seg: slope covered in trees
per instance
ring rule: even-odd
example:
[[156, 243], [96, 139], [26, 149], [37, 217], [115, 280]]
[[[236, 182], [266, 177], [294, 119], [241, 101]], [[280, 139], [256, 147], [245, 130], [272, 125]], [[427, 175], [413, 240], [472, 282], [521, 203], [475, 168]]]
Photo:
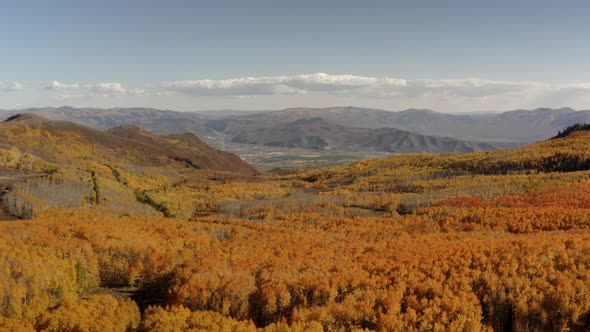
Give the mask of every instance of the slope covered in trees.
[[[166, 161], [167, 167], [122, 159], [69, 136], [49, 135], [32, 126], [21, 132], [16, 125], [7, 138], [38, 133], [50, 144], [38, 148], [33, 142], [3, 152], [3, 166], [28, 180], [64, 183], [78, 175], [89, 187], [89, 194], [80, 189], [79, 196], [90, 195], [83, 207], [57, 205], [41, 210], [30, 220], [0, 222], [0, 330], [95, 331], [425, 331], [535, 331], [558, 330], [583, 331], [590, 328], [590, 190], [590, 132], [581, 132], [517, 149], [479, 153], [436, 155], [403, 155], [360, 162], [348, 166], [251, 176], [187, 167], [186, 162]], [[58, 149], [65, 143], [70, 146], [63, 163], [42, 154], [50, 148]], [[48, 200], [24, 187], [9, 189], [42, 201]], [[129, 135], [142, 135], [141, 130], [124, 131]], [[136, 206], [122, 198], [129, 193]], [[29, 145], [35, 156], [23, 152]]]
[[[164, 166], [175, 162], [186, 163], [190, 166], [213, 170], [235, 172], [249, 175], [256, 173], [253, 168], [233, 154], [213, 149], [193, 134], [184, 134], [165, 136], [154, 135], [138, 127], [129, 125], [112, 128], [106, 131], [101, 131], [66, 121], [50, 121], [35, 114], [25, 114], [12, 116], [2, 124], [2, 133], [17, 132], [19, 136], [36, 135], [50, 139], [68, 140], [76, 146], [61, 146], [62, 149], [78, 149], [81, 153], [94, 151], [96, 155], [87, 156], [97, 160], [111, 158], [125, 158], [139, 165], [149, 165]], [[54, 142], [36, 142], [39, 146], [25, 145], [30, 151], [58, 162], [63, 162], [65, 156], [40, 144]], [[57, 145], [65, 142], [53, 143]]]
[[[5, 209], [20, 217], [28, 218], [50, 207], [81, 207], [89, 205], [103, 205], [140, 215], [154, 216], [164, 212], [168, 216], [176, 215], [175, 207], [162, 207], [163, 201], [170, 200], [166, 186], [180, 183], [191, 177], [199, 178], [204, 175], [219, 178], [248, 176], [258, 173], [254, 168], [233, 154], [213, 149], [192, 134], [157, 136], [134, 126], [117, 127], [105, 132], [68, 122], [48, 120], [32, 114], [13, 116], [0, 125], [0, 166], [3, 172], [10, 170], [19, 173], [0, 179], [0, 183], [10, 188], [2, 197]], [[13, 181], [14, 177], [27, 179], [23, 181]], [[192, 210], [184, 213], [192, 214]]]

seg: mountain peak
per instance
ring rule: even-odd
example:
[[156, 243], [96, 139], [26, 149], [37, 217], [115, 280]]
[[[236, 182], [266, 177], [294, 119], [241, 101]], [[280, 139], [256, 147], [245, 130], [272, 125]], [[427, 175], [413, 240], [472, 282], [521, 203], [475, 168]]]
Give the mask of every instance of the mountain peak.
[[564, 107], [562, 108], [555, 109], [549, 108], [537, 108], [533, 110], [530, 111], [539, 113], [541, 112], [554, 113], [569, 113], [577, 111], [573, 109], [568, 107]]

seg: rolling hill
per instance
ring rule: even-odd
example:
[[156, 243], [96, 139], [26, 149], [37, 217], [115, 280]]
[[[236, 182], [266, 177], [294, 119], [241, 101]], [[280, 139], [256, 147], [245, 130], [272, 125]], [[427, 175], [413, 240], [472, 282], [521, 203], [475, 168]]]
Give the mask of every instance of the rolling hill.
[[[560, 136], [521, 147], [499, 150], [469, 153], [436, 155], [432, 154], [407, 154], [377, 159], [359, 161], [350, 165], [312, 170], [298, 175], [312, 182], [322, 182], [327, 185], [337, 184], [340, 189], [344, 185], [357, 190], [371, 183], [374, 191], [387, 192], [398, 186], [397, 190], [420, 193], [426, 190], [420, 186], [407, 188], [407, 181], [397, 182], [397, 180], [408, 177], [407, 171], [413, 173], [413, 182], [419, 182], [453, 177], [465, 180], [474, 177], [489, 180], [505, 178], [513, 176], [523, 183], [525, 192], [535, 187], [531, 182], [534, 174], [549, 181], [560, 177], [562, 173], [578, 174], [584, 182], [590, 169], [590, 132], [587, 127], [574, 126], [573, 129]], [[476, 182], [474, 186], [478, 195], [486, 195], [486, 184]], [[512, 184], [505, 182], [503, 191]]]
[[[66, 121], [52, 121], [35, 114], [19, 114], [9, 118], [4, 122], [4, 126], [8, 125], [17, 124], [34, 127], [39, 130], [43, 130], [55, 135], [71, 136], [99, 150], [106, 155], [113, 155], [120, 159], [132, 155], [140, 156], [143, 161], [141, 166], [165, 166], [176, 163], [184, 163], [190, 167], [238, 173], [249, 175], [256, 174], [256, 170], [234, 154], [212, 148], [193, 134], [189, 133], [160, 136], [153, 134], [134, 125], [128, 125], [115, 127], [106, 131], [102, 131], [82, 125]], [[32, 150], [33, 153], [41, 155], [48, 160], [55, 162], [63, 162], [63, 155], [58, 155], [42, 147]]]

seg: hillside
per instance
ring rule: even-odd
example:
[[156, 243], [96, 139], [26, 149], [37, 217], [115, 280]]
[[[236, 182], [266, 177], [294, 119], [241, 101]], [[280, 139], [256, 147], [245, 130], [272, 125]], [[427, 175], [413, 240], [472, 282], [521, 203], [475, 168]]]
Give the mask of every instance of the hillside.
[[[160, 136], [154, 135], [147, 131], [132, 125], [115, 127], [106, 131], [102, 131], [67, 121], [51, 121], [34, 114], [26, 114], [10, 117], [3, 126], [15, 124], [29, 126], [37, 130], [46, 131], [51, 135], [73, 136], [82, 143], [91, 145], [93, 149], [97, 149], [102, 155], [113, 155], [120, 159], [131, 156], [141, 156], [141, 166], [166, 166], [172, 163], [188, 163], [193, 167], [213, 170], [239, 173], [250, 175], [257, 173], [252, 167], [233, 154], [213, 149], [194, 135], [189, 133], [176, 135]], [[43, 156], [49, 161], [58, 162], [64, 162], [63, 155], [51, 154], [55, 151], [47, 150], [43, 145], [37, 149], [31, 149], [32, 153]]]
[[[192, 133], [177, 134], [158, 136], [152, 134], [136, 126], [128, 125], [111, 128], [105, 133], [126, 139], [128, 144], [133, 144], [133, 147], [128, 145], [123, 147], [127, 151], [134, 148], [141, 151], [145, 156], [157, 156], [151, 158], [163, 158], [160, 156], [165, 156], [177, 162], [184, 162], [189, 167], [237, 173], [248, 175], [256, 174], [256, 170], [238, 157], [231, 153], [214, 149], [205, 143]], [[110, 147], [115, 150], [118, 147]], [[117, 144], [121, 145], [120, 139]]]
[[[356, 188], [366, 188], [374, 185], [374, 190], [381, 191], [389, 188], [397, 182], [392, 179], [402, 179], [418, 170], [417, 178], [431, 179], [460, 176], [464, 179], [471, 177], [482, 176], [489, 178], [505, 175], [526, 175], [530, 178], [532, 174], [543, 174], [555, 172], [576, 172], [590, 170], [590, 155], [588, 148], [590, 144], [590, 132], [584, 131], [575, 131], [565, 137], [552, 139], [518, 148], [473, 153], [433, 155], [423, 154], [409, 154], [380, 159], [362, 161], [345, 166], [314, 170], [304, 173], [303, 178], [324, 181], [326, 185], [337, 184], [340, 189], [344, 185]], [[481, 183], [481, 189], [485, 188], [488, 184]]]
[[[66, 121], [52, 121], [34, 114], [24, 114], [11, 117], [0, 125], [0, 167], [18, 172], [0, 179], [0, 184], [9, 185], [14, 189], [2, 194], [4, 210], [15, 216], [29, 218], [51, 207], [81, 207], [87, 205], [99, 205], [109, 209], [128, 211], [141, 215], [174, 215], [172, 208], [165, 206], [153, 196], [156, 192], [161, 198], [166, 196], [165, 186], [182, 181], [214, 176], [222, 179], [229, 177], [248, 177], [258, 173], [254, 168], [233, 154], [213, 149], [192, 134], [158, 136], [134, 126], [118, 127], [103, 131]], [[184, 211], [189, 217], [194, 209]]]

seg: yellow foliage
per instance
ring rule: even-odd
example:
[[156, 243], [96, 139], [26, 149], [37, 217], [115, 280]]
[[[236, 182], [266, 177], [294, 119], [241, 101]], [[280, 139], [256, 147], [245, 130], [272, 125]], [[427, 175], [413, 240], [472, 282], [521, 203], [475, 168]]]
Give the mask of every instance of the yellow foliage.
[[140, 316], [139, 310], [135, 302], [128, 300], [120, 301], [109, 295], [93, 295], [89, 299], [72, 302], [67, 302], [60, 306], [41, 315], [37, 321], [36, 326], [38, 330], [50, 332], [74, 331], [87, 332], [118, 331], [134, 331], [139, 326]]

